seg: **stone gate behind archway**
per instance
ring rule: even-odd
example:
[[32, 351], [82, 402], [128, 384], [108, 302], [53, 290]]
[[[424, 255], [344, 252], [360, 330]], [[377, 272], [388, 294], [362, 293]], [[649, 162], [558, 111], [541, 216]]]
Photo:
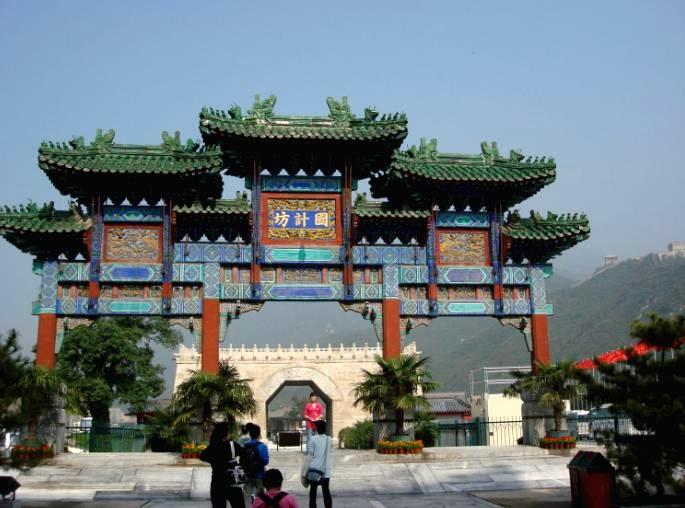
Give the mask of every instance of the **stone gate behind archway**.
[[[376, 355], [382, 356], [382, 346], [354, 345], [350, 347], [341, 346], [309, 347], [305, 346], [300, 348], [276, 346], [229, 347], [220, 349], [220, 359], [229, 361], [236, 366], [242, 378], [249, 379], [258, 407], [257, 414], [251, 419], [266, 432], [266, 405], [271, 396], [286, 383], [294, 381], [300, 382], [309, 381], [318, 387], [332, 403], [334, 410], [328, 433], [335, 437], [342, 428], [371, 417], [364, 409], [354, 407], [352, 391], [355, 384], [362, 380], [363, 369], [372, 370], [376, 368], [374, 359]], [[179, 351], [175, 354], [176, 368], [174, 391], [190, 374], [190, 370], [199, 370], [201, 366], [201, 355], [195, 348], [181, 345]], [[404, 354], [417, 354], [416, 346], [413, 342], [404, 347]]]

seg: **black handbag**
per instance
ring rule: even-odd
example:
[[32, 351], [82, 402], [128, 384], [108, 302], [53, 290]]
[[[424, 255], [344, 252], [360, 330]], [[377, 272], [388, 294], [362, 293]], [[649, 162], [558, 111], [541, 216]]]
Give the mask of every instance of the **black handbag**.
[[310, 482], [320, 482], [323, 478], [325, 473], [322, 471], [315, 469], [311, 469], [311, 468], [307, 471], [306, 475], [306, 479]]

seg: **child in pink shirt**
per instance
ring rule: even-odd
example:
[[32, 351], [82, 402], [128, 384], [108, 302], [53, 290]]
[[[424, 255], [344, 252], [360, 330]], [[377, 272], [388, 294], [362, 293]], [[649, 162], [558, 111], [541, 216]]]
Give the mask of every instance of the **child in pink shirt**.
[[266, 472], [263, 480], [264, 492], [258, 495], [252, 505], [252, 508], [298, 508], [296, 500], [292, 495], [281, 491], [283, 480], [282, 473], [277, 469], [271, 469]]

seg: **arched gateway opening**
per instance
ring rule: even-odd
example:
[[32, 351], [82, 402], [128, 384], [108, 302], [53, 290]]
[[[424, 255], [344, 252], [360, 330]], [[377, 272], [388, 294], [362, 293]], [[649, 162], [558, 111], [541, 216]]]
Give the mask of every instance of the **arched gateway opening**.
[[324, 420], [333, 422], [333, 402], [320, 387], [310, 380], [293, 380], [283, 382], [279, 388], [268, 398], [265, 405], [266, 417], [266, 436], [274, 442], [277, 433], [283, 431], [302, 431], [306, 429], [304, 425], [303, 410], [305, 405], [309, 400], [310, 393], [315, 393], [324, 409]]
[[[249, 379], [258, 408], [251, 420], [260, 426], [266, 437], [267, 421], [267, 405], [283, 387], [307, 384], [314, 387], [331, 408], [327, 421], [329, 425], [329, 434], [334, 436], [343, 428], [371, 417], [368, 413], [353, 404], [354, 398], [352, 393], [354, 385], [362, 380], [363, 370], [373, 370], [376, 366], [375, 357], [382, 354], [381, 345], [308, 347], [253, 346], [237, 348], [229, 345], [219, 350], [219, 358], [236, 366], [242, 378]], [[175, 388], [188, 377], [191, 371], [201, 367], [201, 355], [195, 347], [181, 346], [175, 355], [176, 365]], [[409, 343], [403, 349], [404, 354], [417, 354], [415, 343]]]

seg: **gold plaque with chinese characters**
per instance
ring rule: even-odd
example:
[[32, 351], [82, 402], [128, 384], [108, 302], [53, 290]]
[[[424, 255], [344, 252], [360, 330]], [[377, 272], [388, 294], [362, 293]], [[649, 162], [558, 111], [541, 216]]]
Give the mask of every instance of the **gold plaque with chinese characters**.
[[281, 199], [269, 198], [267, 202], [266, 219], [266, 237], [270, 240], [326, 240], [335, 241], [337, 237], [336, 199], [299, 199], [285, 198]]

